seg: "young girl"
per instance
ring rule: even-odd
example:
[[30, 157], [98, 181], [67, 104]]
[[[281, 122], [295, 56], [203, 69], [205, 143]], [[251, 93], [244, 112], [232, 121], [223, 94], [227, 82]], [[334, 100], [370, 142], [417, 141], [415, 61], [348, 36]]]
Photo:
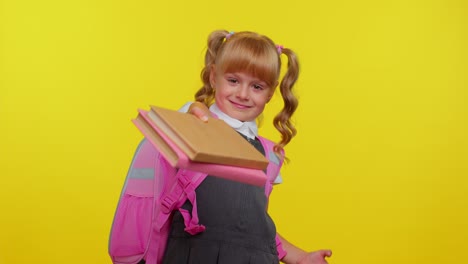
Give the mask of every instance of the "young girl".
[[[189, 112], [204, 120], [209, 113], [208, 109], [235, 129], [260, 152], [264, 154], [264, 149], [257, 138], [258, 134], [256, 120], [262, 113], [278, 85], [284, 102], [284, 107], [274, 119], [274, 125], [281, 134], [281, 140], [273, 147], [278, 156], [294, 136], [296, 131], [290, 120], [297, 107], [297, 100], [291, 91], [298, 77], [299, 67], [294, 51], [275, 44], [269, 37], [250, 32], [229, 33], [225, 31], [214, 31], [209, 36], [204, 68], [201, 74], [203, 86], [195, 95], [196, 102], [190, 106]], [[267, 201], [263, 188], [235, 182], [212, 176], [208, 176], [196, 190], [199, 222], [206, 226], [206, 230], [198, 235], [192, 236], [186, 233], [183, 218], [177, 210], [174, 215], [163, 263], [170, 264], [201, 263], [205, 264], [218, 263], [240, 263], [271, 264], [279, 262], [275, 239], [277, 233], [275, 226], [267, 211]], [[281, 261], [288, 263], [303, 263], [322, 264], [327, 263], [325, 258], [331, 256], [331, 250], [321, 250], [308, 253], [294, 246], [280, 236], [284, 248], [287, 253]], [[280, 73], [282, 53], [288, 57], [288, 64], [286, 72], [280, 83], [278, 82]], [[182, 206], [186, 209], [191, 209], [190, 202]], [[275, 182], [281, 182], [279, 176]]]

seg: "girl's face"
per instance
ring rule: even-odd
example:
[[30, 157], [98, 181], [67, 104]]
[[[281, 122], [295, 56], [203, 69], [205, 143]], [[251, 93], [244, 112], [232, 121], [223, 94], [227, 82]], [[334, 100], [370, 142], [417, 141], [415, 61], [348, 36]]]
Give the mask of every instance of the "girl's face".
[[273, 94], [273, 87], [268, 86], [265, 82], [249, 74], [243, 72], [229, 73], [219, 73], [214, 69], [212, 69], [210, 77], [211, 84], [215, 89], [215, 101], [220, 110], [231, 117], [244, 122], [247, 121], [253, 121], [261, 114]]

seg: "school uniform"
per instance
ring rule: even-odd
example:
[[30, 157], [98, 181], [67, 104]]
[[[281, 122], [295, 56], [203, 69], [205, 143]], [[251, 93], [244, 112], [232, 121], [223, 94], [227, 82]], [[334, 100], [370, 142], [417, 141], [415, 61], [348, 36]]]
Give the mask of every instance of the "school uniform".
[[[196, 190], [199, 223], [205, 226], [206, 230], [196, 235], [191, 235], [184, 231], [184, 219], [179, 211], [175, 212], [172, 221], [165, 254], [163, 260], [163, 264], [232, 264], [279, 264], [275, 239], [276, 231], [274, 223], [266, 211], [267, 200], [263, 187], [254, 186], [208, 175]], [[257, 127], [255, 122], [239, 122], [222, 113], [215, 104], [209, 108], [220, 118], [224, 120], [239, 132], [251, 144], [264, 155], [265, 152], [259, 140], [255, 138], [257, 134]], [[188, 200], [182, 207], [190, 211], [192, 206]]]

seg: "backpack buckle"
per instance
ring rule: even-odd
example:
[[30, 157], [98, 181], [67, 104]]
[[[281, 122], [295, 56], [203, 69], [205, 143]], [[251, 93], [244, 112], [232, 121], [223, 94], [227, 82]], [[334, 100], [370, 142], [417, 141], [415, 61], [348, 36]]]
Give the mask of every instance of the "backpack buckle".
[[170, 196], [165, 196], [161, 201], [161, 211], [164, 213], [169, 214], [173, 209], [175, 202]]
[[184, 190], [188, 189], [187, 188], [191, 183], [191, 179], [190, 179], [184, 174], [181, 175], [181, 176], [177, 178], [177, 180], [179, 184], [182, 188]]

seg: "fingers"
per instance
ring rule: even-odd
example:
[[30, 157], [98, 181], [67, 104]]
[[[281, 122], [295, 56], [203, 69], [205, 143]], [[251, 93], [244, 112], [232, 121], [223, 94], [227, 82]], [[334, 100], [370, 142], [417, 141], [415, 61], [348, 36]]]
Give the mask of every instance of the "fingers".
[[205, 122], [208, 121], [209, 110], [208, 109], [205, 105], [199, 102], [194, 102], [189, 108], [188, 113], [193, 115]]
[[194, 108], [189, 112], [194, 115], [203, 121], [208, 121], [208, 117], [204, 112], [204, 111], [198, 108]]
[[320, 250], [320, 254], [324, 257], [331, 257], [332, 255], [332, 251], [327, 249], [328, 250]]

